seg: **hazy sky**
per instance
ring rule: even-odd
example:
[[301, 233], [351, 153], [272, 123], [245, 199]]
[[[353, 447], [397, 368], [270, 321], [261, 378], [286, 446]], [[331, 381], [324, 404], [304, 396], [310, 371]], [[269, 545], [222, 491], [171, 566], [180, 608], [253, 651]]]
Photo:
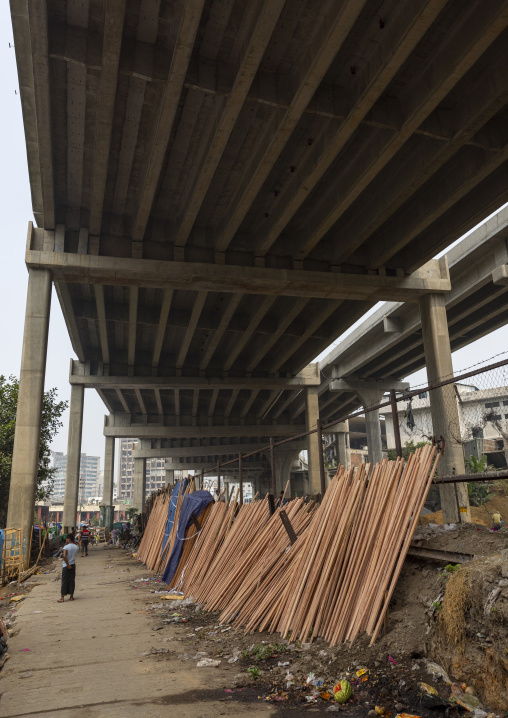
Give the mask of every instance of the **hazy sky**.
[[[13, 43], [9, 4], [5, 1], [0, 3], [0, 95], [2, 101], [2, 131], [0, 135], [0, 155], [1, 159], [0, 192], [1, 214], [3, 218], [1, 243], [2, 271], [0, 286], [0, 332], [2, 337], [0, 355], [0, 374], [19, 376], [27, 283], [27, 272], [24, 261], [27, 225], [33, 219], [28, 177], [22, 119], [14, 50], [8, 46]], [[70, 399], [70, 389], [68, 381], [69, 361], [73, 353], [56, 294], [53, 290], [45, 388], [57, 387], [59, 399]], [[106, 409], [95, 391], [86, 390], [85, 399], [82, 452], [101, 456], [102, 468], [104, 452], [103, 419]], [[456, 371], [488, 358], [508, 348], [508, 327], [504, 328], [454, 354], [453, 360]], [[53, 449], [67, 452], [67, 413], [63, 418], [64, 426], [54, 442]], [[425, 370], [411, 377], [413, 383], [420, 384], [426, 381]]]

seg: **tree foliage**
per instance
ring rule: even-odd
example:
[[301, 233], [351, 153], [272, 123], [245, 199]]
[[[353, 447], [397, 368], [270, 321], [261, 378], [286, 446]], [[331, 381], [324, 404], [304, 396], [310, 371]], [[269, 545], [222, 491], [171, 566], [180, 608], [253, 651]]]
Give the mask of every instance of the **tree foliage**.
[[[15, 376], [6, 377], [0, 374], [0, 526], [5, 526], [9, 492], [15, 429], [19, 382]], [[43, 401], [41, 435], [39, 449], [39, 460], [38, 464], [36, 500], [41, 500], [46, 498], [50, 495], [53, 488], [55, 469], [50, 467], [50, 446], [62, 425], [60, 418], [68, 405], [68, 401], [58, 401], [56, 387], [44, 393]]]
[[[415, 453], [416, 450], [425, 446], [429, 444], [429, 442], [423, 441], [415, 443], [411, 440], [405, 442], [405, 445], [402, 449], [402, 454], [403, 458], [407, 461], [410, 454]], [[388, 459], [394, 460], [398, 457], [395, 449], [390, 449], [387, 453]]]

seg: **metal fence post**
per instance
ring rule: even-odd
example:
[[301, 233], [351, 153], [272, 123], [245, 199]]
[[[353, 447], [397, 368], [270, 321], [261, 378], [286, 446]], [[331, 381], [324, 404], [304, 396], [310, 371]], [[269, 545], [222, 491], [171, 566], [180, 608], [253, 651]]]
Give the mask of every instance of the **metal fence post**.
[[326, 490], [326, 484], [324, 464], [323, 450], [323, 446], [322, 429], [321, 420], [318, 418], [316, 422], [317, 436], [318, 439], [319, 455], [320, 485], [321, 485], [321, 495], [323, 498]]
[[221, 490], [221, 463], [220, 459], [218, 459], [217, 464], [217, 483], [218, 493], [220, 496]]
[[270, 439], [270, 452], [271, 474], [271, 492], [275, 499], [276, 493], [276, 480], [275, 463], [274, 444], [274, 440], [272, 436]]
[[240, 500], [240, 505], [243, 505], [243, 473], [242, 456], [242, 452], [239, 452], [238, 460], [239, 472], [239, 478]]
[[400, 431], [398, 411], [397, 405], [396, 392], [393, 388], [390, 391], [390, 397], [392, 412], [392, 417], [394, 433], [395, 445], [397, 456], [401, 458], [402, 456], [402, 451]]

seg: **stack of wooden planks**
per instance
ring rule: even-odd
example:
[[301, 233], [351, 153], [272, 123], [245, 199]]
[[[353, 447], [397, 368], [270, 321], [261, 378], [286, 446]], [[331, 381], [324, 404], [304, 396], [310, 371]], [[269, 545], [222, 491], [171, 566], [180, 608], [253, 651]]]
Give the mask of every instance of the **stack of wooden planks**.
[[378, 635], [406, 555], [437, 464], [434, 448], [428, 446], [411, 455], [406, 465], [400, 460], [393, 462], [387, 460], [375, 465], [368, 477], [369, 466], [346, 472], [340, 467], [310, 525], [291, 548], [279, 569], [261, 581], [251, 599], [252, 611], [240, 611], [235, 623], [246, 626], [246, 631], [258, 630], [278, 631], [283, 636], [299, 637], [306, 641], [320, 635], [332, 645], [348, 640], [353, 642], [361, 632], [368, 632], [374, 642]]
[[184, 492], [182, 481], [176, 502], [174, 518], [169, 537], [163, 549], [165, 528], [168, 516], [168, 510], [173, 499], [171, 495], [173, 487], [168, 487], [158, 493], [152, 505], [150, 514], [137, 554], [139, 560], [146, 564], [148, 568], [157, 572], [163, 572], [172, 550], [176, 536], [179, 516], [184, 495], [190, 493], [195, 490], [194, 482], [190, 481]]
[[[172, 584], [202, 603], [208, 610], [221, 611], [221, 622], [232, 621], [247, 632], [266, 630], [306, 641], [320, 635], [332, 645], [346, 641], [353, 642], [362, 631], [377, 638], [437, 466], [438, 457], [434, 448], [427, 446], [410, 455], [408, 462], [385, 460], [373, 466], [366, 465], [346, 471], [340, 466], [318, 507], [299, 499], [290, 501], [270, 515], [268, 498], [243, 505], [237, 504], [238, 492], [229, 500], [211, 504], [202, 518], [200, 532], [193, 526], [188, 532], [196, 540], [187, 542]], [[160, 505], [155, 504], [147, 528], [149, 535], [142, 555], [158, 570], [165, 563], [160, 551], [167, 507], [162, 497]], [[281, 510], [285, 511], [297, 538], [293, 544], [281, 520]]]

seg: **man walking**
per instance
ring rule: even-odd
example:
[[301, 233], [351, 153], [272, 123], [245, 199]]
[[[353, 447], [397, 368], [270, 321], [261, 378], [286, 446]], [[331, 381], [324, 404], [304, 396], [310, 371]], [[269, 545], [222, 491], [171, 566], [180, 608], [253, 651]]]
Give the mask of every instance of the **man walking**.
[[87, 525], [85, 525], [81, 532], [81, 556], [83, 557], [84, 555], [88, 556], [88, 547], [91, 533]]
[[75, 579], [76, 570], [75, 559], [79, 549], [74, 540], [74, 534], [68, 534], [66, 538], [66, 543], [63, 552], [63, 561], [61, 587], [61, 597], [57, 602], [64, 602], [66, 594], [70, 595], [70, 601], [74, 601]]

